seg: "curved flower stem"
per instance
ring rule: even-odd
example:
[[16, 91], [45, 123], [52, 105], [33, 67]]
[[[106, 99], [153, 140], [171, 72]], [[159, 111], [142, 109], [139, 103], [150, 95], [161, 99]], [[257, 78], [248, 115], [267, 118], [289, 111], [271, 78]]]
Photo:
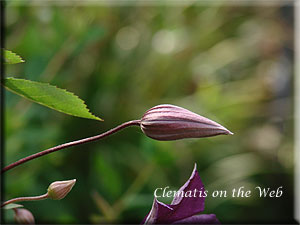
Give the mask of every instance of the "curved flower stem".
[[48, 198], [48, 193], [38, 196], [28, 197], [20, 197], [12, 199], [11, 199], [5, 202], [0, 206], [3, 207], [6, 205], [17, 202], [24, 201], [32, 201], [43, 200]]
[[115, 133], [129, 126], [139, 126], [140, 124], [140, 120], [132, 120], [134, 121], [129, 121], [122, 124], [106, 132], [96, 136], [90, 137], [75, 141], [70, 142], [60, 145], [44, 150], [21, 159], [7, 166], [2, 169], [1, 173], [3, 173], [13, 168], [33, 159], [46, 155], [59, 150], [78, 145], [98, 140]]

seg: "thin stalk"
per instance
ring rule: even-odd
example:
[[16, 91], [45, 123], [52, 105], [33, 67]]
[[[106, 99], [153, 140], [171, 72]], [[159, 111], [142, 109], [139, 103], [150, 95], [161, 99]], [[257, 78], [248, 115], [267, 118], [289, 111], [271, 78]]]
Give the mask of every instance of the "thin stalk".
[[38, 196], [28, 197], [20, 197], [12, 199], [11, 199], [5, 202], [0, 206], [3, 207], [6, 205], [17, 202], [24, 201], [32, 201], [43, 200], [48, 198], [48, 193]]
[[122, 124], [110, 130], [99, 135], [94, 136], [75, 141], [70, 142], [53, 147], [42, 151], [31, 155], [21, 159], [7, 166], [2, 169], [1, 173], [3, 173], [11, 169], [24, 163], [34, 159], [63, 149], [74, 146], [94, 141], [101, 139], [105, 137], [113, 134], [127, 127], [132, 126], [139, 126], [140, 124], [140, 120], [132, 120], [134, 121], [129, 121]]

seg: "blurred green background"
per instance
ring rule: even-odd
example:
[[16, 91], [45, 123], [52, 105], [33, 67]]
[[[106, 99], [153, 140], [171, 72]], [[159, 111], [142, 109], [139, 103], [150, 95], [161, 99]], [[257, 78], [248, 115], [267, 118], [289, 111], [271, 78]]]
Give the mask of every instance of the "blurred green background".
[[[254, 192], [250, 198], [207, 198], [204, 214], [214, 213], [222, 223], [293, 223], [293, 217], [293, 72], [293, 6], [245, 6], [216, 4], [212, 5], [191, 4], [179, 5], [166, 4], [148, 5], [83, 5], [19, 4], [8, 3], [6, 9], [6, 48], [19, 54], [25, 59], [25, 63], [6, 66], [6, 75], [38, 81], [47, 82], [70, 91], [82, 98], [94, 114], [105, 120], [101, 122], [72, 117], [33, 103], [9, 92], [5, 92], [5, 165], [28, 155], [56, 145], [101, 133], [126, 121], [140, 118], [146, 110], [158, 104], [167, 103], [183, 107], [218, 122], [234, 132], [235, 136], [220, 136], [202, 139], [190, 139], [168, 142], [159, 142], [146, 137], [137, 127], [131, 127], [103, 140], [64, 150], [35, 160], [5, 173], [5, 199], [44, 194], [50, 182], [77, 178], [77, 183], [69, 195], [61, 201], [24, 202], [24, 206], [32, 212], [38, 223], [139, 223], [151, 209], [154, 189], [169, 186], [173, 190], [179, 189], [190, 176], [195, 162], [206, 189], [210, 192], [214, 190], [231, 190], [242, 186]], [[276, 189], [283, 185], [283, 196], [279, 198], [259, 198], [255, 186]], [[12, 222], [12, 212], [6, 212], [7, 222]], [[169, 204], [171, 199], [160, 199]]]

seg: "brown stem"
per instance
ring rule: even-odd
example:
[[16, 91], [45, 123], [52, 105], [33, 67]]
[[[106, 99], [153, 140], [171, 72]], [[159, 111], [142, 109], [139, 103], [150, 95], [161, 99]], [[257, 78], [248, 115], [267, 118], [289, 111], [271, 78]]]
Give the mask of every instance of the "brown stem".
[[11, 199], [5, 202], [0, 206], [3, 207], [6, 205], [17, 202], [24, 201], [32, 201], [43, 200], [48, 198], [48, 193], [38, 196], [28, 197], [20, 197], [12, 199]]
[[101, 139], [105, 137], [115, 133], [129, 126], [139, 126], [140, 124], [140, 120], [132, 120], [134, 121], [129, 121], [122, 124], [102, 134], [91, 137], [86, 138], [79, 140], [70, 142], [60, 145], [44, 150], [21, 159], [7, 166], [2, 169], [1, 173], [3, 173], [13, 168], [33, 159], [46, 155], [59, 150], [78, 145], [90, 142]]

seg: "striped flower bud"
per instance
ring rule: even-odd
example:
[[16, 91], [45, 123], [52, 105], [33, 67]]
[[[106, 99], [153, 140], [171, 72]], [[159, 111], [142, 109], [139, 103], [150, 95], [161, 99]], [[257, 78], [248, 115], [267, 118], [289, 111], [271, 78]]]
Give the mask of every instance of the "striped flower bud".
[[60, 200], [62, 199], [70, 192], [76, 181], [76, 179], [72, 179], [74, 180], [60, 181], [52, 182], [48, 188], [48, 198], [55, 200]]
[[14, 218], [17, 223], [22, 224], [35, 224], [34, 216], [32, 214], [29, 210], [22, 208], [14, 208], [15, 215]]
[[148, 110], [143, 116], [141, 120], [141, 128], [144, 133], [149, 137], [157, 140], [161, 140], [165, 141], [181, 139], [186, 138], [197, 138], [214, 136], [223, 134], [228, 135], [232, 135], [233, 133], [226, 129], [226, 128], [215, 122], [190, 111], [186, 109], [176, 106], [167, 104], [163, 104], [154, 107]]

